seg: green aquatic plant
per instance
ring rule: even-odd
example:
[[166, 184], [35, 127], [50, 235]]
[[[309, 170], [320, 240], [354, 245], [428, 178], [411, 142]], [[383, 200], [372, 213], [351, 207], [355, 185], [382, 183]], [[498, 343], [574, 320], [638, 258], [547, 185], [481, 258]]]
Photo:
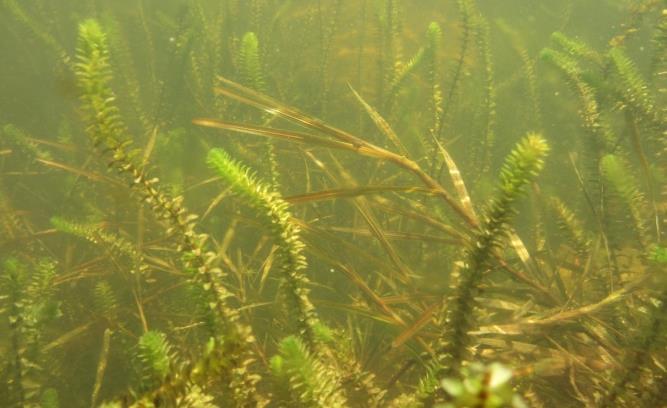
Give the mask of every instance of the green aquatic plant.
[[73, 235], [87, 240], [93, 244], [101, 246], [119, 255], [126, 256], [133, 260], [138, 259], [140, 256], [130, 242], [114, 234], [104, 231], [101, 227], [94, 225], [72, 222], [59, 217], [52, 217], [50, 221], [55, 228], [61, 232]]
[[525, 84], [526, 95], [529, 99], [531, 104], [530, 109], [531, 113], [528, 125], [530, 130], [538, 131], [543, 128], [541, 107], [541, 103], [539, 95], [539, 81], [537, 77], [536, 66], [536, 61], [530, 54], [526, 47], [524, 38], [520, 35], [518, 31], [511, 27], [503, 20], [497, 20], [496, 24], [500, 30], [507, 34], [515, 51], [521, 59], [522, 63], [522, 73], [525, 80]]
[[496, 363], [486, 367], [480, 364], [474, 364], [463, 369], [463, 380], [453, 379], [443, 379], [441, 383], [443, 388], [452, 401], [441, 405], [444, 408], [467, 407], [473, 406], [486, 407], [503, 407], [522, 408], [527, 406], [514, 391], [510, 382], [512, 371], [508, 368]]
[[[238, 54], [238, 59], [239, 71], [243, 84], [248, 87], [257, 91], [265, 93], [267, 89], [266, 78], [262, 61], [260, 57], [260, 50], [259, 41], [255, 33], [249, 31], [242, 38]], [[278, 163], [275, 152], [275, 147], [272, 141], [268, 141], [266, 145], [268, 160], [268, 169], [271, 180], [271, 184], [274, 188], [278, 188], [279, 184], [279, 178]]]
[[58, 408], [61, 406], [59, 402], [59, 395], [57, 391], [53, 388], [48, 388], [41, 394], [40, 405], [43, 408]]
[[633, 61], [629, 58], [621, 48], [612, 48], [609, 52], [609, 57], [618, 76], [618, 90], [622, 96], [623, 102], [629, 106], [641, 116], [646, 122], [655, 126], [659, 126], [665, 122], [658, 118], [659, 113], [655, 111], [655, 103], [651, 94], [648, 86], [642, 77]]
[[496, 106], [497, 104], [493, 60], [489, 43], [490, 39], [490, 31], [489, 24], [483, 16], [476, 16], [475, 21], [476, 33], [477, 41], [480, 57], [483, 62], [484, 100], [483, 104], [484, 126], [482, 139], [483, 141], [483, 152], [481, 156], [481, 171], [487, 171], [484, 167], [490, 163], [491, 154], [495, 141], [496, 114]]
[[588, 233], [577, 216], [563, 201], [556, 197], [552, 197], [549, 203], [557, 219], [557, 225], [570, 243], [571, 247], [581, 256], [585, 256], [590, 248], [591, 242], [590, 237], [588, 237]]
[[401, 64], [399, 69], [394, 73], [392, 80], [389, 84], [389, 87], [385, 101], [385, 111], [390, 112], [397, 94], [407, 78], [407, 77], [421, 65], [425, 54], [425, 50], [422, 46], [407, 62]]
[[320, 113], [326, 114], [328, 107], [328, 103], [331, 85], [330, 71], [331, 59], [331, 50], [334, 38], [339, 28], [339, 24], [342, 2], [342, 0], [334, 0], [332, 5], [328, 12], [324, 12], [321, 6], [318, 10], [320, 20], [323, 25], [321, 33], [321, 46], [319, 60], [319, 73], [321, 90], [320, 101]]
[[149, 115], [147, 108], [142, 102], [142, 92], [147, 83], [141, 83], [138, 76], [137, 64], [135, 59], [132, 54], [132, 50], [120, 21], [110, 13], [103, 18], [106, 36], [108, 44], [110, 57], [110, 63], [115, 77], [122, 79], [121, 83], [123, 87], [123, 94], [128, 102], [125, 114], [127, 117], [130, 106], [133, 112], [137, 117], [143, 131], [147, 134], [152, 131], [152, 119]]
[[119, 304], [117, 297], [111, 285], [106, 281], [99, 281], [94, 288], [94, 303], [98, 314], [110, 322], [118, 322]]
[[[280, 344], [292, 344], [297, 338], [301, 357], [308, 362], [321, 378], [326, 378], [329, 386], [341, 387], [336, 379], [343, 373], [351, 378], [351, 382], [372, 400], [380, 393], [372, 383], [372, 379], [358, 367], [357, 363], [347, 353], [340, 353], [340, 348], [327, 327], [321, 322], [309, 297], [309, 281], [305, 273], [307, 264], [303, 251], [304, 246], [299, 235], [299, 229], [288, 210], [288, 205], [277, 193], [272, 191], [265, 185], [248, 169], [235, 161], [222, 149], [214, 149], [209, 152], [207, 162], [245, 203], [256, 212], [256, 216], [267, 226], [277, 246], [275, 259], [279, 266], [286, 307], [285, 314], [289, 320], [295, 322], [297, 337], [283, 340]], [[343, 398], [342, 390], [339, 390], [336, 398]], [[335, 365], [328, 361], [334, 356]]]
[[0, 266], [2, 273], [0, 280], [0, 299], [4, 300], [0, 313], [8, 323], [9, 344], [6, 353], [9, 358], [4, 361], [0, 373], [3, 385], [0, 393], [8, 405], [22, 406], [35, 403], [46, 389], [43, 385], [45, 374], [44, 369], [48, 368], [48, 355], [41, 350], [45, 344], [45, 328], [61, 316], [60, 305], [56, 297], [56, 291], [53, 285], [56, 274], [56, 265], [46, 258], [29, 263], [15, 257], [8, 257], [1, 260]]
[[240, 76], [243, 84], [251, 88], [261, 92], [266, 92], [265, 76], [264, 71], [260, 57], [259, 41], [256, 34], [252, 32], [248, 32], [242, 38], [238, 54], [238, 61]]
[[585, 129], [591, 134], [592, 138], [591, 142], [595, 147], [598, 152], [610, 151], [615, 139], [608, 125], [602, 120], [598, 101], [597, 100], [594, 88], [584, 80], [584, 72], [576, 60], [561, 52], [548, 48], [544, 48], [540, 54], [541, 58], [549, 62], [559, 69], [565, 77], [570, 87], [576, 92], [580, 102], [580, 108], [579, 112]]
[[667, 248], [655, 245], [651, 250], [650, 253], [649, 258], [653, 261], [659, 264], [663, 264], [667, 263]]
[[579, 39], [570, 37], [560, 32], [555, 32], [551, 34], [552, 42], [565, 51], [572, 57], [581, 59], [592, 62], [599, 65], [603, 65], [602, 57], [593, 49], [587, 44]]
[[609, 184], [618, 194], [629, 210], [635, 231], [642, 247], [646, 249], [648, 244], [651, 240], [648, 234], [647, 223], [645, 217], [648, 212], [648, 204], [644, 196], [639, 189], [638, 184], [625, 160], [618, 156], [609, 154], [603, 157], [600, 164], [602, 173]]
[[[611, 385], [602, 396], [597, 405], [602, 408], [617, 406], [621, 404], [628, 406], [658, 406], [666, 400], [661, 391], [664, 387], [664, 370], [659, 360], [651, 361], [652, 356], [656, 355], [656, 351], [664, 348], [667, 344], [666, 328], [667, 320], [667, 291], [665, 287], [664, 277], [660, 276], [657, 280], [658, 288], [657, 297], [653, 299], [653, 304], [649, 304], [649, 318], [645, 328], [638, 337], [633, 339], [633, 352], [623, 363], [623, 370], [614, 377]], [[648, 404], [651, 400], [659, 405], [636, 405], [643, 402]]]
[[[521, 406], [520, 394], [529, 406], [662, 406], [665, 362], [663, 253], [665, 208], [664, 77], [664, 16], [660, 1], [605, 2], [594, 7], [599, 26], [579, 26], [589, 9], [574, 0], [531, 7], [529, 19], [517, 19], [513, 9], [475, 1], [425, 2], [423, 9], [398, 0], [347, 2], [199, 0], [184, 4], [143, 2], [133, 9], [102, 2], [0, 2], [1, 50], [14, 62], [0, 66], [0, 109], [0, 374], [0, 401], [9, 406], [195, 407], [278, 406]], [[511, 150], [511, 136], [528, 130], [541, 132], [522, 139], [504, 163], [495, 195], [492, 189], [500, 150]], [[70, 50], [81, 15], [100, 19], [80, 21], [76, 50]], [[536, 179], [549, 146], [550, 167]]]
[[164, 334], [156, 331], [149, 331], [140, 336], [137, 346], [136, 358], [138, 367], [137, 370], [139, 374], [142, 389], [151, 389], [156, 388], [172, 373], [175, 363], [175, 357], [171, 347]]
[[443, 34], [440, 25], [434, 21], [429, 24], [426, 35], [427, 41], [425, 52], [425, 61], [430, 90], [430, 102], [429, 107], [432, 117], [432, 124], [429, 130], [432, 135], [436, 135], [437, 130], [440, 123], [441, 116], [443, 113], [443, 97], [441, 85], [442, 68], [440, 60], [440, 55], [442, 47], [442, 38]]
[[444, 127], [448, 119], [448, 115], [454, 105], [454, 100], [459, 90], [460, 83], [464, 74], [465, 63], [470, 51], [470, 40], [474, 32], [474, 21], [476, 10], [476, 6], [474, 0], [457, 0], [457, 4], [461, 19], [460, 23], [462, 28], [458, 57], [455, 63], [455, 67], [451, 76], [451, 81], [443, 101], [443, 110], [438, 127], [438, 136], [442, 138]]
[[506, 159], [501, 171], [497, 194], [490, 204], [483, 217], [482, 225], [473, 239], [473, 246], [468, 250], [465, 266], [460, 273], [460, 280], [452, 298], [448, 303], [446, 323], [447, 328], [440, 338], [438, 361], [440, 368], [438, 374], [441, 377], [457, 376], [462, 363], [470, 360], [469, 348], [471, 341], [469, 333], [476, 324], [474, 318], [475, 299], [479, 294], [484, 273], [488, 267], [493, 253], [502, 243], [509, 231], [510, 222], [516, 211], [516, 202], [523, 194], [527, 186], [542, 169], [549, 147], [543, 137], [537, 134], [530, 134], [519, 143]]
[[57, 55], [61, 63], [67, 64], [69, 60], [68, 54], [59, 41], [47, 30], [42, 22], [38, 21], [38, 19], [28, 13], [20, 3], [15, 0], [3, 0], [3, 6], [15, 20], [28, 29], [34, 37], [35, 37], [49, 48]]
[[121, 120], [119, 110], [113, 103], [115, 98], [109, 83], [111, 79], [108, 50], [104, 33], [96, 21], [88, 20], [80, 25], [77, 58], [77, 76], [82, 93], [81, 102], [87, 113], [88, 133], [95, 145], [102, 147], [104, 151], [110, 151], [112, 158], [110, 164], [121, 173], [131, 176], [132, 185], [142, 196], [142, 200], [150, 206], [158, 217], [170, 223], [169, 230], [180, 240], [179, 249], [183, 254], [183, 260], [192, 279], [202, 286], [210, 298], [211, 311], [225, 339], [221, 346], [245, 355], [226, 368], [230, 377], [229, 386], [238, 402], [244, 404], [260, 398], [254, 391], [254, 385], [259, 378], [248, 369], [254, 360], [250, 355], [249, 345], [254, 341], [250, 329], [239, 321], [238, 313], [227, 304], [231, 295], [224, 286], [224, 275], [221, 269], [214, 266], [215, 254], [206, 250], [205, 244], [208, 237], [195, 231], [195, 221], [197, 217], [187, 213], [182, 204], [182, 198], [172, 198], [159, 190], [156, 179], [148, 178], [136, 161], [137, 151], [127, 151], [131, 143], [127, 138], [127, 131]]
[[384, 0], [378, 3], [379, 10], [378, 12], [380, 28], [379, 61], [378, 89], [377, 93], [381, 101], [385, 101], [389, 94], [390, 84], [394, 83], [401, 70], [401, 62], [402, 50], [400, 42], [400, 35], [401, 25], [400, 20], [402, 16], [399, 0]]
[[38, 144], [31, 140], [30, 136], [23, 130], [11, 124], [4, 125], [0, 132], [6, 144], [13, 147], [21, 152], [21, 153], [27, 160], [25, 161], [29, 163], [41, 159], [51, 159], [49, 152], [41, 148]]
[[313, 350], [316, 346], [315, 328], [320, 324], [313, 305], [309, 299], [308, 279], [304, 273], [307, 264], [303, 251], [304, 245], [299, 236], [299, 229], [291, 219], [287, 203], [281, 199], [279, 195], [271, 190], [261, 182], [257, 178], [249, 169], [237, 163], [223, 149], [214, 149], [209, 152], [207, 160], [209, 164], [226, 183], [232, 186], [233, 190], [252, 208], [268, 227], [277, 246], [277, 259], [287, 298], [287, 306], [286, 314], [295, 320], [298, 333], [305, 339], [306, 343]]
[[288, 404], [297, 402], [306, 406], [331, 407], [343, 407], [348, 406], [348, 402], [339, 389], [339, 383], [308, 349], [308, 347], [297, 337], [291, 336], [282, 340], [279, 345], [279, 355], [273, 357], [271, 361], [271, 370], [274, 377], [287, 383], [292, 400], [282, 402]]

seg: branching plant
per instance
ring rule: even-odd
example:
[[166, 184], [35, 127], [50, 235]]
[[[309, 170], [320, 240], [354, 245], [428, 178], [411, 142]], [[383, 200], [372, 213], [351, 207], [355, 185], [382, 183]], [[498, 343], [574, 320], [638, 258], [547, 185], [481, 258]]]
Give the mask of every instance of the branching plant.
[[[313, 2], [249, 0], [139, 2], [129, 9], [112, 2], [25, 2], [1, 0], [0, 9], [0, 50], [10, 63], [0, 65], [0, 406], [13, 407], [526, 407], [656, 407], [665, 406], [667, 225], [667, 171], [664, 4], [653, 0], [596, 3], [595, 26], [580, 24], [592, 11], [582, 2], [533, 3], [515, 0], [500, 5], [470, 0], [419, 3], [399, 0]], [[530, 18], [516, 18], [525, 7]]]

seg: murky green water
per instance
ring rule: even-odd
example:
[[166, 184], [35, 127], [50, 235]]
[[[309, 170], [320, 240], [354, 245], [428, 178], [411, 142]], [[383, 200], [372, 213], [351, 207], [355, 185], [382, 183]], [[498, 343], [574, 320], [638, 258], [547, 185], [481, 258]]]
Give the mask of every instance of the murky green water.
[[666, 269], [667, 157], [667, 3], [656, 0], [574, 1], [297, 0], [87, 1], [1, 0], [0, 5], [0, 283], [0, 407], [231, 407], [242, 406], [331, 407], [665, 407], [667, 386]]

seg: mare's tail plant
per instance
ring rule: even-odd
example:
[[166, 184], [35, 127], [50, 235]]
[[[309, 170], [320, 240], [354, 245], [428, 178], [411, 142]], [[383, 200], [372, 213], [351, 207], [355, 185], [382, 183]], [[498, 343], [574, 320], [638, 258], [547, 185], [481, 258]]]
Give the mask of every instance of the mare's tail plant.
[[[476, 297], [480, 294], [484, 275], [491, 267], [492, 253], [500, 248], [509, 231], [510, 223], [516, 212], [516, 202], [523, 195], [527, 185], [536, 177], [543, 167], [545, 157], [549, 150], [547, 143], [540, 134], [529, 134], [516, 147], [506, 159], [501, 170], [497, 193], [484, 214], [480, 228], [475, 234], [470, 247], [467, 251], [465, 264], [460, 273], [459, 281], [452, 296], [445, 304], [446, 316], [444, 320], [446, 326], [443, 330], [438, 342], [435, 367], [422, 383], [427, 384], [422, 391], [428, 393], [419, 397], [424, 401], [431, 401], [435, 395], [427, 395], [436, 392], [437, 384], [434, 380], [440, 380], [459, 376], [463, 366], [471, 361], [470, 347], [473, 343], [469, 332], [476, 327]], [[429, 382], [433, 388], [429, 389]]]
[[236, 162], [222, 149], [214, 149], [209, 152], [207, 161], [226, 184], [231, 185], [233, 189], [248, 206], [252, 208], [268, 227], [277, 247], [277, 258], [279, 265], [281, 277], [287, 298], [287, 315], [292, 317], [296, 323], [297, 331], [310, 348], [316, 348], [316, 332], [320, 323], [314, 308], [308, 296], [308, 279], [304, 272], [307, 264], [303, 252], [304, 246], [299, 237], [299, 229], [291, 219], [291, 215], [288, 210], [288, 204], [261, 182], [257, 178], [249, 169]]
[[110, 156], [109, 165], [130, 180], [130, 184], [159, 219], [165, 220], [169, 231], [179, 242], [178, 248], [181, 253], [185, 267], [193, 281], [201, 285], [208, 297], [208, 303], [216, 325], [215, 330], [217, 346], [220, 356], [216, 377], [225, 379], [238, 406], [255, 405], [261, 398], [254, 389], [259, 377], [251, 372], [251, 366], [254, 360], [251, 349], [254, 339], [249, 327], [240, 322], [239, 314], [230, 304], [231, 294], [225, 287], [225, 275], [221, 269], [215, 266], [216, 257], [214, 253], [207, 250], [207, 235], [196, 232], [196, 216], [188, 213], [182, 203], [183, 197], [172, 198], [161, 190], [157, 179], [148, 178], [138, 159], [138, 150], [130, 148], [132, 143], [115, 103], [115, 96], [111, 86], [112, 77], [109, 62], [109, 53], [105, 34], [96, 20], [88, 20], [80, 24], [77, 52], [76, 75], [81, 92], [81, 102], [87, 125], [87, 134], [100, 153]]
[[272, 361], [273, 375], [286, 379], [287, 388], [302, 404], [315, 404], [319, 406], [345, 406], [346, 397], [343, 391], [342, 378], [347, 378], [354, 388], [360, 390], [367, 401], [378, 401], [382, 393], [372, 383], [372, 376], [361, 371], [357, 362], [340, 351], [341, 347], [330, 329], [320, 321], [314, 306], [309, 298], [309, 280], [305, 273], [307, 263], [303, 251], [304, 245], [299, 236], [299, 230], [288, 209], [288, 205], [279, 195], [264, 184], [247, 168], [235, 161], [222, 149], [212, 149], [208, 155], [208, 163], [257, 216], [268, 229], [276, 245], [276, 258], [278, 262], [286, 314], [294, 323], [297, 335], [287, 337], [280, 342], [279, 353]]

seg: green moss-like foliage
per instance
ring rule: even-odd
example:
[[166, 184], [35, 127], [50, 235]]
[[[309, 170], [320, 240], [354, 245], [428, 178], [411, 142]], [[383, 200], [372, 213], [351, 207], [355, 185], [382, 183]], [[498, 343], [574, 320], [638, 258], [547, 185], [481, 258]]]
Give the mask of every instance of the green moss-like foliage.
[[509, 221], [516, 211], [514, 206], [525, 190], [529, 182], [537, 176], [544, 166], [544, 159], [550, 148], [546, 141], [540, 134], [529, 134], [520, 142], [506, 159], [500, 173], [500, 180], [496, 197], [490, 205], [485, 217], [486, 235], [490, 237], [498, 235], [506, 228]]

